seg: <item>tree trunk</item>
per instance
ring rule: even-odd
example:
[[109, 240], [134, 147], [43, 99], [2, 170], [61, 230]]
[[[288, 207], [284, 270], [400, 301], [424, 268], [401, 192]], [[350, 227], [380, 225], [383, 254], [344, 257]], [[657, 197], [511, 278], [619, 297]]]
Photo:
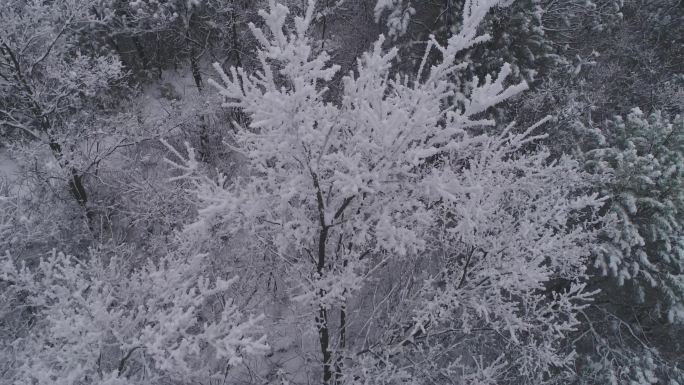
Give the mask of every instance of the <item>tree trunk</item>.
[[208, 129], [205, 116], [203, 114], [199, 114], [198, 118], [200, 127], [200, 146], [199, 151], [200, 159], [206, 163], [209, 159], [210, 154], [209, 147], [209, 140]]
[[75, 168], [70, 166], [68, 162], [64, 160], [62, 149], [60, 144], [50, 138], [49, 146], [60, 167], [68, 171], [70, 178], [68, 182], [69, 191], [80, 206], [84, 208], [88, 219], [89, 226], [90, 228], [90, 221], [93, 217], [93, 212], [88, 206], [88, 195], [83, 182], [83, 175]]
[[[332, 357], [330, 350], [330, 336], [327, 311], [322, 304], [319, 307], [319, 315], [315, 318], [319, 336], [319, 342], [323, 358], [323, 384], [330, 384], [332, 377], [331, 359]], [[323, 276], [326, 260], [326, 247], [329, 229], [324, 219], [324, 207], [323, 198], [317, 176], [313, 175], [314, 184], [317, 194], [317, 199], [320, 218], [320, 224], [321, 228], [319, 233], [318, 248], [317, 272], [320, 280]], [[324, 290], [320, 290], [319, 297], [322, 299], [326, 294]]]
[[328, 1], [326, 0], [324, 5], [323, 14], [321, 40], [321, 51], [325, 50], [326, 35], [327, 29], [327, 15], [326, 13], [328, 9]]
[[235, 65], [238, 67], [242, 67], [241, 57], [240, 52], [241, 47], [240, 43], [238, 39], [237, 28], [237, 17], [234, 8], [231, 14], [232, 20], [232, 31], [233, 47], [233, 51], [235, 58]]
[[139, 36], [133, 36], [132, 39], [134, 45], [137, 53], [140, 59], [142, 64], [142, 69], [147, 70], [149, 66], [149, 62], [144, 50], [144, 48], [140, 40]]
[[193, 78], [198, 89], [201, 93], [203, 84], [198, 59], [196, 56], [196, 52], [194, 48], [191, 48], [190, 53], [190, 61]]
[[445, 0], [445, 22], [446, 36], [450, 36], [451, 29], [454, 27], [453, 22], [453, 7], [452, 0]]
[[[346, 344], [346, 326], [347, 322], [346, 317], [346, 305], [343, 304], [340, 310], [340, 348], [345, 350]], [[343, 359], [342, 355], [338, 354], [335, 365], [335, 378], [338, 383], [341, 381], [341, 374], [343, 362], [342, 359]]]
[[161, 43], [162, 39], [160, 37], [158, 32], [156, 35], [157, 44], [156, 51], [155, 63], [156, 62], [158, 74], [158, 79], [161, 80], [163, 72], [162, 55], [161, 49], [162, 45]]
[[[332, 376], [331, 361], [332, 356], [330, 351], [329, 344], [330, 343], [327, 310], [320, 305], [318, 317], [317, 315], [316, 321], [319, 337], [319, 342], [323, 358], [323, 384], [327, 385], [331, 383]], [[321, 296], [325, 295], [322, 291]]]
[[185, 39], [187, 46], [189, 50], [191, 70], [194, 81], [197, 87], [199, 92], [201, 92], [203, 84], [200, 70], [199, 65], [199, 60], [194, 43], [191, 38], [191, 30], [193, 26], [193, 19], [194, 13], [191, 13], [187, 22], [185, 33]]

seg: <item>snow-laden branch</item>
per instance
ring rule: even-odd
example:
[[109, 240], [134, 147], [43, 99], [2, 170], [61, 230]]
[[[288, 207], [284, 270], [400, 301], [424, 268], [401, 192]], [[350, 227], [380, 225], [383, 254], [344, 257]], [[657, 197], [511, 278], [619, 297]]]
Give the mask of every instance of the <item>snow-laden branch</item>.
[[[120, 258], [107, 259], [95, 252], [85, 261], [61, 253], [53, 252], [32, 269], [13, 260], [9, 254], [0, 257], [0, 282], [11, 282], [1, 299], [15, 301], [15, 305], [32, 308], [32, 332], [24, 336], [20, 335], [14, 343], [22, 349], [16, 349], [10, 375], [18, 383], [71, 385], [77, 383], [102, 384], [162, 384], [169, 377], [191, 381], [222, 372], [222, 368], [211, 367], [210, 363], [217, 360], [234, 365], [241, 362], [244, 355], [262, 352], [266, 347], [264, 338], [258, 335], [258, 325], [262, 317], [246, 317], [236, 306], [225, 302], [224, 295], [230, 292], [236, 279], [208, 278], [201, 274], [203, 254], [186, 259], [173, 256], [132, 269]], [[117, 354], [120, 358], [114, 366], [103, 366], [102, 355]]]

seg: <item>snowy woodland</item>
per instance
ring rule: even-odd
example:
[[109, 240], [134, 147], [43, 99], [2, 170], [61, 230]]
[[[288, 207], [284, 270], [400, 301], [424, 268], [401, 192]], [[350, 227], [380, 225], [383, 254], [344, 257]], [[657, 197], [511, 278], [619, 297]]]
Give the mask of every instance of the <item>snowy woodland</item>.
[[0, 385], [54, 385], [684, 385], [684, 1], [671, 0], [0, 0]]

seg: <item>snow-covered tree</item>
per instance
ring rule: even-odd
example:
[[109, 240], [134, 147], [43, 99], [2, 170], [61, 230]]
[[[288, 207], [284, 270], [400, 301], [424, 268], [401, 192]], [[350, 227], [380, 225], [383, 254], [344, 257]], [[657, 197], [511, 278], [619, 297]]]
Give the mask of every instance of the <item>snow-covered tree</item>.
[[585, 166], [596, 175], [595, 187], [611, 199], [606, 215], [611, 218], [611, 225], [605, 228], [597, 253], [595, 263], [599, 275], [610, 276], [611, 280], [594, 279], [603, 292], [599, 298], [604, 305], [588, 310], [584, 335], [588, 338], [582, 359], [585, 363], [581, 378], [588, 384], [628, 382], [638, 384], [670, 383], [679, 384], [684, 383], [684, 373], [676, 358], [683, 348], [678, 337], [684, 328], [684, 239], [683, 235], [684, 218], [682, 214], [684, 202], [684, 123], [680, 117], [668, 118], [658, 111], [648, 116], [636, 107], [625, 118], [618, 117], [606, 123], [606, 146], [587, 152]]
[[244, 48], [247, 44], [240, 27], [258, 5], [258, 1], [247, 2], [214, 0], [174, 0], [170, 1], [142, 0], [133, 1], [123, 0], [105, 0], [97, 10], [98, 14], [109, 15], [109, 21], [100, 28], [108, 43], [137, 74], [145, 77], [153, 69], [158, 78], [173, 64], [173, 68], [178, 68], [178, 63], [188, 63], [198, 90], [203, 87], [202, 64], [213, 60], [241, 62]]
[[[0, 24], [4, 25], [0, 31], [0, 128], [9, 136], [41, 144], [56, 159], [73, 197], [81, 206], [88, 206], [88, 194], [84, 180], [85, 169], [80, 166], [78, 156], [81, 146], [88, 146], [89, 123], [96, 119], [90, 112], [102, 109], [105, 105], [103, 93], [122, 76], [121, 65], [117, 58], [108, 54], [87, 50], [79, 44], [81, 38], [85, 36], [90, 26], [103, 21], [91, 13], [90, 1], [68, 0], [55, 2], [38, 0], [10, 0], [3, 3]], [[103, 143], [103, 154], [112, 149]]]
[[[0, 0], [0, 383], [33, 384], [368, 384], [684, 384], [684, 305], [682, 219], [682, 131], [684, 8], [679, 0], [279, 0], [140, 0]], [[209, 62], [217, 62], [218, 81], [208, 81]]]
[[387, 34], [390, 38], [394, 39], [398, 38], [406, 33], [408, 29], [411, 17], [416, 13], [410, 1], [406, 2], [399, 0], [378, 0], [374, 8], [374, 17], [376, 22], [383, 20], [387, 30]]
[[[480, 117], [489, 108], [526, 89], [525, 83], [505, 86], [511, 67], [505, 63], [495, 78], [474, 79], [466, 95], [450, 80], [466, 67], [456, 61], [459, 54], [489, 37], [478, 34], [478, 26], [497, 1], [466, 1], [461, 30], [443, 45], [431, 39], [416, 73], [391, 75], [397, 49], [383, 50], [383, 37], [359, 60], [357, 70], [344, 77], [341, 102], [326, 102], [326, 87], [338, 70], [325, 51], [316, 51], [307, 35], [315, 4], [311, 0], [306, 13], [287, 27], [288, 8], [271, 0], [269, 11], [261, 11], [267, 30], [250, 26], [261, 46], [257, 54], [262, 66], [254, 73], [233, 66], [228, 75], [217, 65], [222, 83], [213, 82], [228, 107], [241, 109], [250, 119], [249, 127], [238, 127], [230, 145], [245, 157], [249, 170], [236, 177], [203, 175], [190, 148], [188, 159], [179, 152], [169, 161], [193, 182], [201, 205], [198, 221], [186, 230], [197, 237], [245, 238], [264, 249], [284, 270], [294, 304], [310, 311], [316, 328], [323, 383], [429, 383], [437, 377], [474, 384], [561, 382], [571, 370], [574, 348], [563, 345], [564, 337], [578, 325], [577, 313], [592, 296], [584, 290], [585, 265], [594, 237], [594, 212], [603, 204], [600, 198], [584, 195], [587, 185], [577, 163], [567, 158], [552, 162], [544, 149], [529, 151], [529, 146], [544, 135], [532, 134], [544, 121], [518, 133], [511, 124], [500, 133], [469, 134], [470, 127], [493, 127], [495, 122]], [[407, 264], [416, 267], [409, 280], [416, 286], [391, 314], [407, 322], [386, 330], [374, 325], [375, 314], [363, 312], [362, 293], [383, 279], [378, 273], [387, 265]], [[425, 65], [434, 54], [436, 65]]]
[[[503, 6], [492, 11], [480, 26], [481, 30], [491, 35], [491, 39], [486, 43], [474, 48], [467, 56], [472, 60], [470, 70], [477, 74], [485, 74], [495, 70], [505, 62], [513, 66], [513, 78], [531, 81], [547, 76], [560, 68], [564, 74], [589, 61], [587, 55], [577, 44], [587, 32], [594, 33], [605, 30], [619, 21], [622, 1], [618, 0], [601, 0], [597, 1], [569, 0], [561, 2], [550, 0], [518, 0], [501, 2]], [[451, 0], [412, 2], [408, 0], [378, 0], [375, 9], [376, 20], [381, 22], [389, 35], [405, 45], [409, 51], [415, 51], [416, 44], [430, 35], [435, 35], [438, 41], [444, 41], [460, 30], [460, 16], [464, 13], [464, 1]]]
[[234, 281], [214, 274], [209, 275], [203, 271], [203, 254], [185, 258], [178, 255], [168, 256], [156, 262], [148, 261], [138, 266], [132, 263], [136, 259], [125, 255], [125, 248], [94, 251], [85, 260], [53, 252], [32, 268], [5, 253], [0, 260], [0, 362], [0, 380], [15, 384], [127, 384], [161, 384], [220, 379], [245, 356], [263, 351], [265, 345], [257, 330], [259, 318], [244, 316], [227, 295]]
[[587, 165], [592, 171], [610, 177], [604, 178], [603, 193], [611, 197], [611, 210], [616, 217], [616, 225], [606, 235], [606, 242], [596, 262], [597, 267], [605, 274], [615, 276], [621, 285], [632, 279], [639, 289], [639, 297], [644, 300], [649, 287], [656, 288], [664, 294], [648, 301], [661, 301], [671, 322], [683, 322], [684, 318], [684, 241], [682, 235], [684, 220], [684, 123], [680, 117], [671, 121], [658, 112], [647, 116], [638, 109], [634, 109], [625, 119], [619, 117], [610, 122], [608, 142], [613, 146], [589, 151]]

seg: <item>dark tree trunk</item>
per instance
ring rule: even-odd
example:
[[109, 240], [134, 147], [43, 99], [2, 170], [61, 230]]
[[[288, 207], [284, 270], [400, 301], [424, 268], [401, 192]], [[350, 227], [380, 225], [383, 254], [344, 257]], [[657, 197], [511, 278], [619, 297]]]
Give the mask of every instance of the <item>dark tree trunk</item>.
[[[329, 332], [327, 310], [320, 306], [319, 313], [316, 319], [319, 337], [319, 341], [323, 358], [323, 384], [330, 384], [333, 372], [331, 366], [332, 357], [329, 346], [330, 341]], [[325, 293], [321, 293], [322, 296]]]
[[[330, 384], [333, 373], [331, 366], [332, 356], [330, 349], [330, 336], [327, 310], [321, 305], [319, 309], [319, 313], [316, 319], [316, 323], [318, 331], [320, 348], [323, 356], [323, 384]], [[324, 271], [326, 259], [326, 246], [328, 234], [328, 226], [321, 222], [323, 226], [319, 234], [319, 245], [317, 266], [317, 270], [319, 277], [322, 277]], [[326, 294], [322, 289], [318, 295], [322, 298]], [[321, 200], [318, 205], [322, 205]]]
[[235, 59], [235, 65], [238, 67], [242, 67], [241, 57], [240, 52], [241, 46], [238, 38], [237, 27], [237, 16], [234, 9], [231, 14], [232, 20], [232, 31], [233, 47], [233, 51]]
[[204, 115], [200, 114], [198, 117], [200, 126], [200, 146], [199, 151], [200, 159], [205, 162], [209, 160], [210, 151], [209, 150], [209, 139], [207, 123]]
[[[340, 348], [345, 350], [346, 344], [346, 326], [347, 322], [346, 317], [346, 308], [344, 304], [340, 310]], [[341, 381], [341, 375], [343, 362], [342, 360], [343, 358], [339, 353], [335, 365], [335, 378], [338, 383]]]
[[149, 61], [145, 53], [144, 48], [141, 41], [139, 36], [133, 36], [132, 39], [134, 45], [137, 53], [141, 62], [143, 70], [147, 70], [149, 66]]
[[159, 81], [160, 79], [161, 81], [163, 72], [162, 55], [161, 46], [162, 48], [162, 40], [159, 35], [161, 34], [157, 33], [156, 36], [157, 43], [156, 52], [156, 56], [155, 60], [157, 65], [158, 77]]
[[68, 182], [69, 191], [80, 206], [83, 206], [89, 219], [93, 216], [90, 210], [87, 206], [88, 202], [88, 195], [83, 182], [83, 175], [75, 168], [70, 166], [68, 162], [64, 160], [63, 152], [61, 145], [50, 138], [49, 146], [53, 153], [53, 156], [57, 159], [58, 163], [61, 167], [69, 172], [70, 178]]
[[327, 17], [328, 1], [326, 0], [324, 5], [323, 14], [321, 40], [321, 51], [325, 50], [326, 35], [327, 29]]
[[[332, 355], [330, 349], [330, 336], [327, 309], [321, 304], [319, 307], [319, 312], [316, 318], [316, 325], [318, 330], [319, 342], [323, 358], [322, 367], [323, 365], [323, 384], [330, 385], [333, 376], [332, 365]], [[313, 183], [316, 193], [319, 215], [320, 229], [319, 233], [316, 269], [319, 279], [323, 278], [326, 261], [326, 248], [329, 231], [329, 227], [325, 222], [325, 206], [323, 197], [317, 175], [312, 172]], [[326, 292], [321, 289], [318, 295], [322, 300]]]
[[201, 93], [203, 84], [198, 60], [195, 49], [191, 47], [190, 54], [190, 60], [192, 75], [196, 85]]

